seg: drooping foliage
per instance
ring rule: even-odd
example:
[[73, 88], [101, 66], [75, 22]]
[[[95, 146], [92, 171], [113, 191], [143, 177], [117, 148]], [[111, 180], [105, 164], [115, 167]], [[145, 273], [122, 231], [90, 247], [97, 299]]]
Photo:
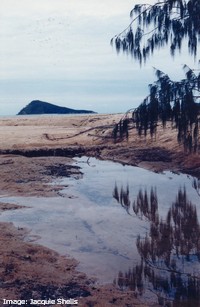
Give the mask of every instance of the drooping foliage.
[[[176, 198], [171, 204], [168, 209], [165, 216], [160, 208], [161, 204], [155, 188], [151, 187], [151, 190], [141, 189], [136, 194], [134, 190], [135, 199], [132, 201], [130, 196], [132, 191], [128, 189], [126, 197], [132, 205], [128, 209], [117, 195], [119, 195], [120, 188], [115, 184], [113, 196], [127, 212], [131, 216], [135, 217], [150, 223], [146, 235], [138, 235], [136, 242], [137, 251], [141, 257], [141, 262], [132, 268], [125, 272], [120, 271], [115, 282], [121, 289], [130, 289], [141, 295], [149, 288], [158, 298], [158, 302], [160, 306], [178, 307], [200, 306], [200, 283], [199, 272], [194, 268], [199, 267], [200, 257], [200, 225], [197, 212], [197, 207], [189, 199], [185, 187], [178, 189]], [[127, 192], [122, 186], [121, 191]], [[195, 190], [197, 185], [195, 184]]]
[[136, 124], [139, 135], [144, 134], [146, 137], [148, 130], [152, 137], [156, 132], [158, 121], [162, 121], [163, 127], [165, 127], [167, 121], [171, 121], [173, 125], [177, 130], [177, 136], [178, 142], [184, 144], [185, 150], [190, 152], [192, 151], [197, 152], [198, 147], [199, 117], [200, 109], [198, 92], [200, 92], [200, 74], [196, 75], [187, 65], [184, 66], [186, 78], [180, 81], [172, 81], [169, 76], [158, 70], [156, 70], [157, 80], [149, 86], [150, 93], [133, 113], [133, 120]]
[[117, 51], [123, 50], [134, 56], [138, 60], [141, 62], [146, 60], [154, 51], [154, 49], [162, 47], [170, 43], [171, 54], [174, 55], [176, 50], [180, 50], [184, 39], [187, 39], [189, 53], [195, 56], [197, 55], [198, 43], [200, 39], [200, 0], [165, 0], [156, 2], [154, 5], [148, 4], [137, 4], [130, 13], [132, 21], [128, 27], [124, 31], [112, 38], [111, 43], [115, 43]]
[[[184, 39], [187, 41], [189, 53], [196, 57], [200, 40], [200, 0], [160, 0], [153, 5], [147, 4], [142, 4], [136, 5], [130, 13], [132, 21], [126, 29], [112, 39], [110, 43], [114, 43], [117, 51], [123, 51], [131, 55], [142, 64], [153, 53], [155, 49], [169, 45], [171, 51], [171, 55], [174, 56], [176, 50], [181, 50]], [[199, 104], [200, 100], [200, 74], [195, 72], [186, 65], [184, 65], [185, 75], [185, 79], [176, 82], [171, 80], [168, 75], [157, 69], [156, 71], [157, 81], [149, 85], [149, 94], [140, 105], [133, 113], [133, 118], [139, 135], [146, 135], [149, 131], [152, 137], [155, 134], [158, 121], [162, 120], [163, 128], [168, 120], [172, 121], [177, 131], [177, 138], [179, 142], [183, 143], [186, 150], [197, 152], [198, 146], [199, 120], [200, 108]]]

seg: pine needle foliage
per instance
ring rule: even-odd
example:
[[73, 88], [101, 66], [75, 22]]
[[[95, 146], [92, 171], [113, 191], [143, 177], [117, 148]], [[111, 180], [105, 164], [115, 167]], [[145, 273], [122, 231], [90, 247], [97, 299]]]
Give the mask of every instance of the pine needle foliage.
[[195, 56], [197, 55], [198, 43], [200, 40], [200, 0], [160, 0], [153, 5], [149, 4], [136, 4], [130, 13], [132, 20], [129, 26], [119, 34], [114, 36], [111, 40], [111, 44], [115, 44], [116, 50], [118, 51], [122, 50], [134, 56], [140, 63], [145, 62], [148, 57], [153, 54], [154, 50], [169, 44], [171, 53], [173, 56], [176, 51], [181, 49], [183, 40], [187, 39], [189, 53]]
[[[181, 50], [182, 44], [184, 40], [187, 42], [189, 54], [196, 58], [198, 51], [198, 45], [200, 41], [200, 0], [159, 0], [154, 5], [148, 4], [137, 4], [130, 13], [132, 20], [128, 27], [119, 34], [112, 38], [111, 44], [115, 44], [117, 52], [122, 51], [132, 55], [140, 64], [145, 63], [155, 50], [166, 46], [170, 46], [171, 55], [174, 56], [177, 50]], [[200, 74], [186, 65], [184, 65], [185, 78], [179, 81], [174, 81], [166, 74], [158, 69], [154, 69], [157, 79], [154, 83], [149, 85], [149, 94], [140, 105], [133, 113], [133, 120], [136, 124], [139, 136], [143, 134], [146, 136], [149, 131], [152, 137], [156, 132], [157, 124], [161, 119], [164, 129], [167, 121], [171, 121], [177, 130], [177, 138], [180, 143], [184, 144], [184, 149], [189, 152], [198, 151], [199, 144], [200, 84]]]
[[133, 113], [133, 120], [136, 124], [139, 135], [145, 134], [145, 137], [149, 131], [152, 137], [156, 132], [158, 121], [161, 121], [165, 129], [167, 121], [170, 121], [177, 130], [177, 139], [179, 143], [184, 144], [185, 151], [192, 152], [192, 151], [197, 152], [199, 143], [199, 120], [200, 106], [198, 102], [199, 99], [198, 92], [200, 92], [200, 74], [196, 75], [194, 73], [188, 66], [184, 65], [185, 75], [185, 79], [178, 81], [172, 81], [168, 75], [157, 69], [155, 71], [158, 80], [149, 85], [150, 93]]

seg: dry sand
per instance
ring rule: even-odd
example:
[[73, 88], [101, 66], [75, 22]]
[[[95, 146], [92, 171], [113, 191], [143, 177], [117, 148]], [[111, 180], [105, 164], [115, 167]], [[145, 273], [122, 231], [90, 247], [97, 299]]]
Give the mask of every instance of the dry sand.
[[[71, 165], [73, 156], [82, 155], [94, 156], [102, 159], [106, 159], [143, 167], [156, 171], [171, 170], [178, 172], [182, 171], [200, 177], [200, 160], [199, 155], [189, 155], [183, 153], [183, 148], [176, 143], [176, 132], [169, 123], [164, 131], [160, 125], [155, 139], [138, 137], [135, 129], [131, 129], [128, 141], [125, 139], [114, 143], [111, 135], [114, 124], [120, 120], [122, 114], [108, 115], [96, 115], [72, 116], [21, 116], [0, 119], [0, 163], [1, 169], [0, 196], [9, 195], [37, 196], [42, 195], [48, 196], [59, 195], [61, 187], [48, 185], [56, 176], [81, 176], [80, 170]], [[1, 298], [10, 299], [27, 299], [31, 298], [39, 299], [46, 296], [52, 298], [56, 297], [67, 298], [72, 297], [79, 300], [79, 306], [143, 306], [135, 297], [133, 292], [126, 291], [122, 292], [111, 285], [103, 286], [98, 286], [86, 276], [76, 270], [76, 260], [64, 258], [55, 252], [41, 246], [23, 242], [28, 230], [24, 229], [16, 229], [12, 224], [0, 223], [0, 256], [1, 260], [0, 273], [1, 284], [0, 289]], [[18, 209], [16, 205], [0, 203], [0, 210]]]

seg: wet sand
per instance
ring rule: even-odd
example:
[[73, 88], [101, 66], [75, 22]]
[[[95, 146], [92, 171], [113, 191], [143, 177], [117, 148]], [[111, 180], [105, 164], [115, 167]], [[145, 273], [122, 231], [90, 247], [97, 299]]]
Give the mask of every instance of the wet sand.
[[[175, 131], [170, 125], [164, 130], [159, 126], [155, 141], [149, 137], [140, 139], [134, 129], [130, 130], [129, 139], [114, 143], [111, 134], [114, 124], [120, 120], [123, 114], [109, 115], [97, 115], [81, 116], [43, 116], [3, 118], [0, 121], [0, 154], [1, 177], [0, 186], [0, 197], [5, 195], [20, 196], [50, 196], [60, 195], [61, 185], [49, 185], [53, 180], [61, 176], [73, 176], [78, 178], [82, 175], [79, 169], [71, 165], [73, 156], [86, 155], [139, 166], [156, 171], [171, 170], [178, 172], [184, 172], [200, 176], [200, 159], [198, 155], [188, 155], [183, 153], [183, 148], [177, 144]], [[118, 290], [113, 285], [98, 286], [95, 282], [76, 270], [77, 260], [63, 257], [51, 250], [38, 245], [24, 242], [28, 229], [16, 229], [12, 224], [0, 223], [1, 232], [0, 245], [1, 268], [0, 272], [1, 284], [0, 289], [1, 297], [7, 299], [40, 299], [45, 297], [54, 298], [73, 298], [79, 300], [79, 306], [143, 306], [136, 298], [133, 292]], [[15, 205], [0, 203], [0, 210], [18, 209]]]
[[[0, 288], [1, 304], [3, 299], [14, 300], [27, 300], [27, 307], [32, 299], [37, 300], [41, 299], [46, 300], [50, 299], [55, 301], [60, 298], [67, 300], [71, 298], [78, 300], [80, 306], [112, 306], [113, 304], [117, 306], [127, 306], [131, 302], [131, 306], [144, 306], [138, 303], [133, 292], [123, 292], [115, 288], [111, 285], [101, 287], [97, 285], [84, 274], [77, 271], [76, 268], [77, 263], [75, 259], [68, 258], [61, 256], [54, 251], [38, 245], [24, 242], [24, 240], [28, 234], [28, 230], [21, 228], [15, 228], [12, 224], [4, 223], [0, 223], [0, 257], [1, 261], [0, 272], [1, 284]], [[53, 306], [66, 306], [66, 304], [53, 304]]]

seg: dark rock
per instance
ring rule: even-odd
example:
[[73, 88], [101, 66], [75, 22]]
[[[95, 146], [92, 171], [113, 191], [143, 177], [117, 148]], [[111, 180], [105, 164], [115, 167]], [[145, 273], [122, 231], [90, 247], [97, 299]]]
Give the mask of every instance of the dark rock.
[[59, 106], [46, 102], [44, 102], [39, 100], [35, 100], [31, 102], [16, 115], [28, 115], [47, 114], [94, 114], [95, 112], [88, 110], [77, 110]]

